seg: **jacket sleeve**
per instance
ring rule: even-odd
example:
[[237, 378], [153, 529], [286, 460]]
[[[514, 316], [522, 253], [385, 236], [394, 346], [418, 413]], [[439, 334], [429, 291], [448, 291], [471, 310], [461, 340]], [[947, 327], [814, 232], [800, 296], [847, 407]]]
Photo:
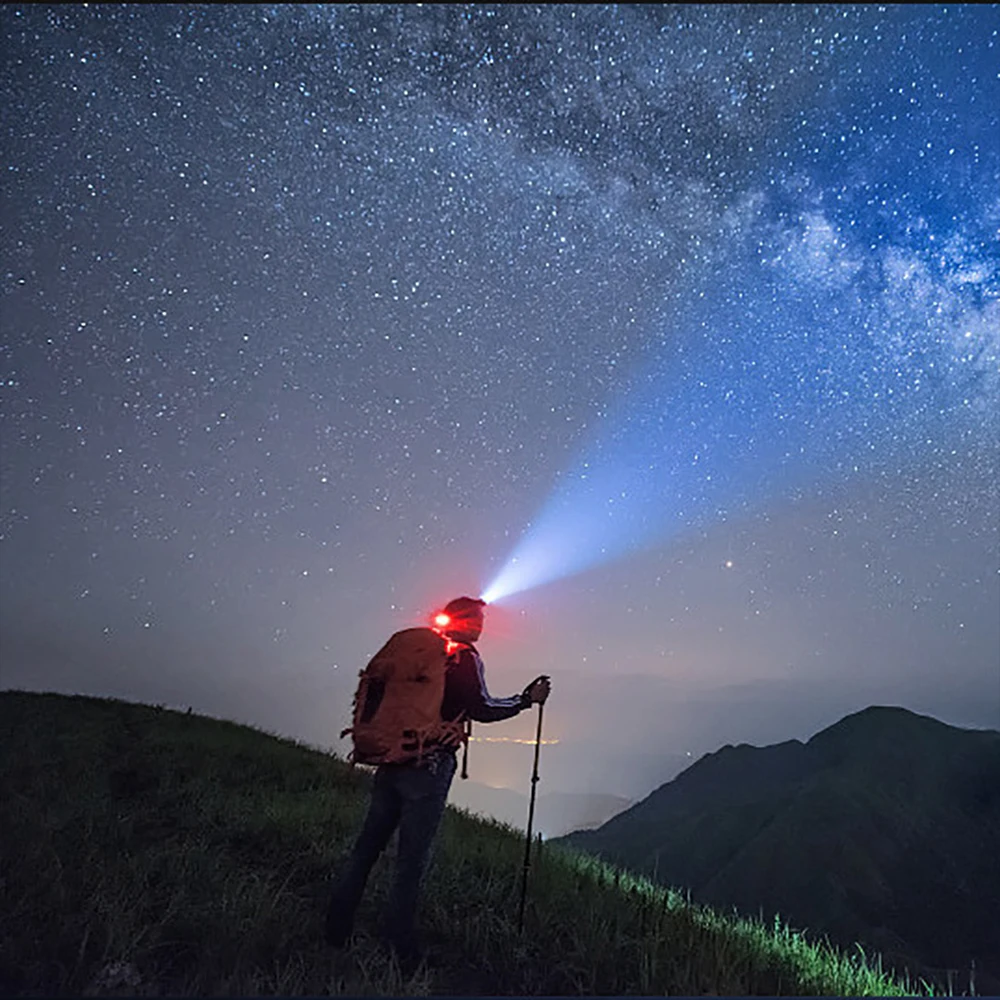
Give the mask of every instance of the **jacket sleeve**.
[[522, 694], [504, 698], [497, 698], [490, 695], [486, 687], [483, 664], [477, 652], [467, 646], [460, 653], [454, 669], [448, 674], [449, 696], [473, 721], [485, 723], [499, 721], [513, 717], [529, 705]]

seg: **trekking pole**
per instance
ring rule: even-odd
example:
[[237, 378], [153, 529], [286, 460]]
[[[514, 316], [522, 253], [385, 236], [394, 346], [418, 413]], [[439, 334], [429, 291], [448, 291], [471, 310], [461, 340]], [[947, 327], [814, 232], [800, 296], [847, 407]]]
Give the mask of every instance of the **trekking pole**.
[[536, 787], [539, 780], [538, 770], [544, 702], [538, 702], [539, 709], [535, 745], [534, 762], [531, 785], [530, 801], [521, 887], [518, 918], [518, 932], [522, 933], [528, 875], [530, 867], [531, 859], [532, 828], [536, 794]]

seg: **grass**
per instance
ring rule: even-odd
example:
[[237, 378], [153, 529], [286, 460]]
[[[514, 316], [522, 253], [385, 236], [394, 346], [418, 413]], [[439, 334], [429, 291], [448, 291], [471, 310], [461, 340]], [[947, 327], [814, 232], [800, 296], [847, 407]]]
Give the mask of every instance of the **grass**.
[[729, 917], [690, 903], [681, 894], [554, 845], [535, 845], [523, 935], [515, 926], [525, 841], [516, 830], [448, 809], [422, 893], [422, 926], [438, 960], [405, 979], [378, 941], [379, 908], [387, 896], [393, 849], [377, 864], [359, 914], [357, 940], [346, 951], [331, 951], [321, 939], [328, 880], [356, 833], [367, 805], [368, 775], [325, 753], [236, 724], [108, 699], [4, 691], [0, 703], [0, 993], [27, 995], [402, 995], [931, 995], [928, 985], [898, 981], [861, 953], [845, 955], [784, 926]]

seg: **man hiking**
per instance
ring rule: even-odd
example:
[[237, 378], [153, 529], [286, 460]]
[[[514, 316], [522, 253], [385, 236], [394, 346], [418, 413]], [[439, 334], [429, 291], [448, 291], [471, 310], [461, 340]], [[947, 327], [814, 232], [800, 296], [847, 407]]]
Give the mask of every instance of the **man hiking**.
[[421, 958], [416, 940], [415, 920], [420, 884], [457, 765], [457, 751], [463, 740], [462, 730], [466, 719], [486, 723], [511, 718], [534, 704], [545, 702], [551, 688], [548, 677], [538, 677], [520, 695], [494, 699], [487, 690], [482, 661], [474, 645], [483, 631], [485, 601], [463, 596], [446, 604], [435, 631], [447, 640], [444, 691], [440, 706], [442, 735], [421, 746], [420, 756], [412, 760], [379, 764], [375, 773], [367, 815], [363, 827], [333, 887], [326, 919], [326, 939], [331, 946], [343, 946], [351, 935], [355, 912], [362, 896], [370, 870], [398, 826], [399, 832], [394, 877], [384, 925], [386, 939], [404, 968], [413, 969]]

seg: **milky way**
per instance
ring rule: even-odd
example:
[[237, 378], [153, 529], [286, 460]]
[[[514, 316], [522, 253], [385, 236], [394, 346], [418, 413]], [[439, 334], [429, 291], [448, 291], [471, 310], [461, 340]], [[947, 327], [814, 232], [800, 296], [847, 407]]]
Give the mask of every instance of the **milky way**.
[[[3, 270], [0, 376], [3, 686], [52, 688], [187, 705], [334, 745], [357, 670], [393, 629], [421, 621], [442, 600], [483, 589], [522, 543], [544, 551], [549, 582], [497, 606], [482, 645], [492, 688], [506, 695], [543, 670], [555, 678], [551, 722], [565, 746], [593, 754], [592, 781], [620, 788], [618, 767], [651, 753], [636, 786], [663, 780], [664, 755], [806, 734], [873, 700], [896, 702], [963, 725], [1000, 721], [1000, 120], [998, 7], [203, 6], [2, 7]], [[504, 784], [523, 762], [494, 745], [479, 750], [482, 776]], [[553, 749], [551, 760], [565, 788], [581, 783]]]

